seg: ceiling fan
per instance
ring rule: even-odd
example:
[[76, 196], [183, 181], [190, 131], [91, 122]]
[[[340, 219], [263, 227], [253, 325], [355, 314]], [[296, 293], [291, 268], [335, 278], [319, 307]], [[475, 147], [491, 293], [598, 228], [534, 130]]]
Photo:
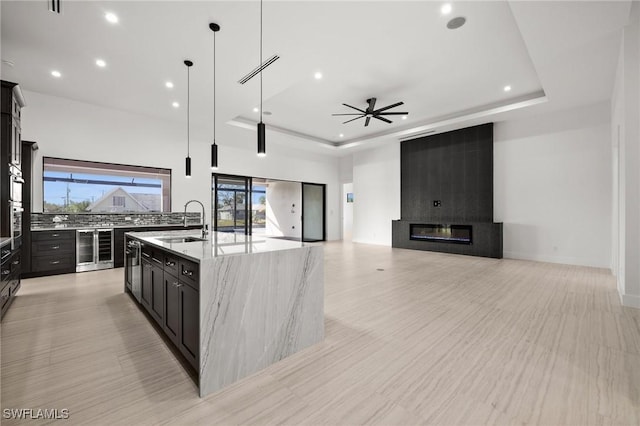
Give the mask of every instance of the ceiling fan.
[[342, 123], [344, 124], [362, 118], [366, 118], [364, 126], [368, 126], [371, 118], [375, 118], [390, 124], [392, 121], [381, 116], [390, 115], [407, 115], [409, 112], [387, 112], [387, 110], [404, 104], [400, 102], [375, 110], [376, 97], [373, 97], [365, 101], [369, 104], [365, 111], [345, 103], [343, 105], [358, 111], [358, 113], [343, 113], [331, 114], [334, 116], [356, 115], [358, 116]]

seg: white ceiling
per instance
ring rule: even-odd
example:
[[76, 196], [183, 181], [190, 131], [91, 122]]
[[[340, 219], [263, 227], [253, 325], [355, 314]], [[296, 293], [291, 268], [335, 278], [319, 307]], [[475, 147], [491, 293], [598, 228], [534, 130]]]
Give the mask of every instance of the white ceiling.
[[[335, 151], [363, 144], [384, 136], [403, 136], [474, 120], [492, 121], [509, 110], [548, 101], [546, 108], [564, 108], [607, 100], [611, 96], [621, 32], [629, 15], [631, 1], [609, 2], [491, 1], [453, 2], [453, 13], [444, 17], [440, 11], [443, 1], [264, 1], [264, 59], [276, 53], [282, 57], [264, 71], [264, 110], [274, 113], [264, 118], [268, 128], [301, 138], [307, 145], [322, 144]], [[245, 126], [254, 131], [258, 115], [252, 111], [259, 103], [259, 78], [241, 86], [237, 81], [259, 64], [259, 1], [144, 1], [87, 2], [62, 0], [63, 14], [48, 12], [46, 1], [1, 1], [1, 56], [15, 65], [2, 64], [2, 79], [19, 82], [24, 89], [180, 122], [185, 120], [186, 92], [186, 69], [182, 60], [191, 58], [191, 117], [198, 125], [211, 126], [213, 111], [213, 34], [207, 25], [216, 21], [222, 28], [217, 35], [217, 124]], [[374, 120], [365, 129], [363, 119], [343, 125], [344, 117], [332, 117], [332, 113], [349, 112], [342, 102], [364, 108], [368, 97], [378, 97], [378, 107], [404, 100], [406, 104], [396, 109], [409, 111], [408, 120], [392, 117], [393, 125]], [[464, 16], [468, 23], [458, 30], [448, 30], [445, 23], [454, 16]], [[110, 10], [121, 18], [117, 25], [108, 24], [103, 16]], [[94, 64], [97, 57], [105, 59], [108, 67], [100, 69]], [[50, 75], [52, 68], [64, 74], [59, 80]], [[166, 80], [175, 82], [172, 91], [163, 86]], [[170, 106], [174, 99], [182, 105], [178, 110]], [[324, 75], [320, 81], [313, 77], [318, 70]], [[512, 85], [512, 92], [503, 92], [504, 85]]]

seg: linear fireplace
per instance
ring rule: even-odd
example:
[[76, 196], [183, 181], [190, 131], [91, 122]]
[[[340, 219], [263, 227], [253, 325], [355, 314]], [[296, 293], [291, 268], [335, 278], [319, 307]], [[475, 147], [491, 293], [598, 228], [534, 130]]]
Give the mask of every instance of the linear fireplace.
[[455, 225], [433, 224], [410, 224], [410, 239], [413, 240], [443, 242], [472, 245], [472, 225]]

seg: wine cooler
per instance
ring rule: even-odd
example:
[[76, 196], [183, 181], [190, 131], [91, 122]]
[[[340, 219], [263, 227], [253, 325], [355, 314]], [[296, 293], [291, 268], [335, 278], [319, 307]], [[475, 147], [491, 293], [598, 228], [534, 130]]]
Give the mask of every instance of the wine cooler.
[[77, 259], [76, 266], [76, 272], [81, 272], [102, 269], [114, 268], [114, 256], [113, 229], [86, 229], [84, 230], [77, 230], [76, 235], [76, 255]]

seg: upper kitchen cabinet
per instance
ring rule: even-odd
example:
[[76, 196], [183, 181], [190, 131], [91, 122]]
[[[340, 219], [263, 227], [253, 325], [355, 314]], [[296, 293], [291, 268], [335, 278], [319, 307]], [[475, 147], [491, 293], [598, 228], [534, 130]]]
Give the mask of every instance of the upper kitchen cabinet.
[[6, 167], [9, 162], [20, 169], [22, 156], [21, 135], [21, 109], [26, 105], [19, 86], [15, 83], [1, 80], [0, 107], [2, 126], [2, 167]]

